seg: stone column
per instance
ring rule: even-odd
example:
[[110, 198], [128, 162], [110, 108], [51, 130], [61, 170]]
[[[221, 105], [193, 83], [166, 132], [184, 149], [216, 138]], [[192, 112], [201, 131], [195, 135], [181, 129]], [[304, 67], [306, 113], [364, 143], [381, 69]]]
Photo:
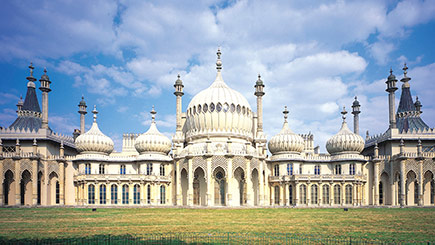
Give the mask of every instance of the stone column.
[[246, 175], [247, 195], [247, 205], [249, 206], [253, 206], [254, 202], [253, 201], [253, 187], [251, 179], [251, 176], [250, 163], [249, 159], [246, 159], [246, 172], [245, 177]]
[[289, 184], [287, 183], [283, 183], [283, 191], [284, 199], [283, 203], [284, 201], [284, 206], [290, 205], [289, 204]]
[[188, 189], [187, 193], [188, 197], [187, 200], [187, 204], [188, 206], [192, 206], [193, 204], [193, 181], [194, 179], [192, 165], [192, 158], [188, 159]]
[[294, 201], [294, 206], [297, 206], [299, 203], [299, 191], [300, 185], [297, 181], [295, 184], [294, 193], [294, 197], [295, 203]]
[[321, 183], [321, 181], [318, 185], [318, 206], [324, 205], [323, 204], [323, 187]]
[[181, 171], [180, 160], [177, 160], [176, 163], [176, 205], [181, 206], [183, 205], [182, 201], [182, 197], [181, 180]]
[[405, 206], [406, 204], [406, 200], [405, 202], [406, 194], [405, 196], [406, 191], [405, 189], [406, 187], [405, 182], [406, 184], [405, 168], [405, 164], [406, 160], [405, 159], [401, 159], [403, 160], [400, 160], [400, 176], [401, 180], [400, 184], [401, 186], [400, 199], [400, 206]]
[[423, 160], [421, 159], [419, 159], [418, 165], [420, 172], [419, 170], [418, 180], [419, 184], [418, 189], [418, 206], [423, 206], [424, 204], [423, 190], [424, 184], [423, 180], [424, 176], [423, 169]]
[[264, 198], [264, 185], [265, 187], [264, 181], [265, 181], [263, 177], [263, 162], [260, 162], [259, 160], [259, 171], [258, 175], [259, 183], [259, 198], [258, 202], [259, 206], [263, 206], [265, 205]]
[[228, 158], [228, 176], [226, 179], [228, 188], [227, 193], [227, 206], [233, 206], [232, 197], [231, 191], [232, 192], [234, 188], [233, 183], [233, 175], [232, 162], [232, 158]]
[[340, 195], [341, 193], [340, 199], [341, 197], [341, 205], [343, 206], [345, 203], [345, 197], [346, 197], [345, 193], [346, 195], [345, 191], [346, 193], [345, 188], [345, 183], [341, 183], [341, 191]]
[[117, 205], [122, 204], [122, 183], [118, 183], [117, 188], [118, 192], [117, 190], [117, 200], [118, 198], [117, 202], [119, 204]]
[[270, 191], [270, 201], [269, 201], [271, 204], [271, 206], [275, 206], [276, 205], [275, 202], [275, 194], [274, 187], [272, 184], [269, 189]]
[[14, 161], [15, 165], [15, 174], [14, 179], [15, 177], [15, 205], [22, 205], [21, 202], [21, 185], [20, 187], [21, 179], [21, 171], [20, 160], [16, 160]]
[[94, 183], [95, 189], [94, 193], [95, 195], [95, 205], [99, 205], [100, 203], [100, 189], [101, 183]]
[[306, 188], [307, 186], [306, 194], [307, 206], [311, 206], [311, 184], [309, 183], [307, 183]]
[[[3, 168], [4, 160], [0, 160], [0, 175], [1, 173], [0, 179], [0, 183], [4, 183], [4, 179]], [[0, 206], [4, 205], [3, 194], [3, 185], [1, 185], [0, 188]], [[2, 151], [1, 138], [0, 140], [0, 149], [1, 147], [0, 151]], [[0, 154], [0, 159], [1, 157], [1, 152]]]
[[212, 171], [212, 159], [213, 158], [209, 157], [206, 159], [207, 165], [206, 181], [207, 187], [207, 191], [206, 195], [207, 201], [206, 205], [208, 206], [212, 206], [214, 205], [212, 200], [213, 194], [213, 187], [212, 180], [213, 182]]
[[85, 181], [84, 188], [84, 205], [88, 205], [89, 204], [88, 201], [88, 185], [90, 185], [86, 182]]
[[373, 181], [374, 189], [373, 187], [374, 193], [374, 205], [379, 206], [379, 172], [379, 162], [375, 162], [374, 165], [374, 172]]
[[37, 191], [38, 179], [38, 171], [37, 166], [38, 168], [38, 163], [37, 159], [32, 159], [32, 196], [32, 203], [33, 205], [37, 205], [37, 201], [38, 195]]
[[146, 186], [143, 181], [142, 183], [141, 181], [140, 186], [140, 203], [142, 206], [146, 203], [145, 194], [146, 190]]
[[[59, 203], [60, 205], [64, 205], [65, 203], [65, 197], [64, 193], [65, 183], [65, 164], [62, 160], [60, 163], [59, 161], [59, 200], [60, 198]], [[97, 194], [97, 189], [96, 192]]]

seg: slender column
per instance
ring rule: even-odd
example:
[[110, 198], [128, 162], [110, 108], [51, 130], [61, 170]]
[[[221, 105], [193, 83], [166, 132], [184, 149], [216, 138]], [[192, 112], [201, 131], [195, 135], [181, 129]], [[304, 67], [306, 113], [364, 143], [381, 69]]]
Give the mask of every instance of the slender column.
[[141, 202], [140, 200], [141, 205], [144, 205], [146, 203], [145, 196], [146, 189], [146, 185], [142, 182], [141, 184], [140, 182], [140, 189], [141, 187], [140, 194], [140, 198]]
[[263, 164], [264, 164], [261, 160], [259, 163], [259, 171], [258, 175], [259, 179], [259, 206], [263, 206], [265, 205], [264, 198], [264, 188], [265, 184], [264, 181], [265, 181], [263, 177]]
[[121, 204], [122, 204], [122, 185], [123, 187], [122, 183], [120, 183], [116, 186], [118, 186], [117, 189], [118, 190], [117, 193], [118, 205]]
[[289, 184], [287, 183], [283, 183], [283, 187], [284, 199], [284, 204], [282, 205], [286, 206], [289, 205]]
[[65, 187], [65, 163], [61, 161], [60, 163], [59, 161], [59, 195], [60, 199], [59, 202], [60, 205], [64, 205], [65, 203], [64, 189]]
[[284, 189], [283, 186], [285, 185], [280, 183], [279, 188], [280, 189], [279, 196], [279, 204], [280, 206], [284, 206], [285, 205], [284, 198]]
[[95, 205], [99, 205], [100, 203], [100, 189], [101, 183], [94, 183], [95, 189], [94, 193], [95, 197], [94, 200], [95, 198]]
[[38, 175], [38, 171], [37, 166], [38, 163], [36, 159], [32, 159], [32, 203], [33, 205], [37, 205], [37, 198], [38, 192], [37, 194]]
[[44, 73], [41, 77], [40, 81], [41, 83], [41, 87], [39, 88], [42, 92], [42, 126], [40, 126], [44, 129], [48, 129], [48, 93], [51, 91], [50, 86], [51, 82], [49, 79], [49, 78], [46, 73], [48, 72], [46, 71], [48, 70], [44, 69]]
[[294, 190], [294, 198], [295, 202], [294, 204], [296, 207], [299, 203], [299, 192], [300, 184], [297, 182], [296, 182]]
[[397, 80], [395, 76], [392, 74], [392, 70], [390, 68], [390, 77], [389, 75], [387, 82], [386, 80], [387, 88], [386, 90], [389, 94], [388, 98], [389, 100], [389, 121], [390, 123], [389, 128], [396, 128], [395, 109], [395, 92], [397, 89], [396, 84]]
[[15, 194], [16, 192], [15, 199], [15, 205], [21, 205], [21, 190], [20, 186], [21, 180], [21, 172], [17, 170], [20, 170], [20, 160], [15, 160], [15, 168], [16, 172], [14, 178], [15, 176]]
[[269, 189], [270, 193], [270, 199], [269, 201], [272, 206], [276, 205], [275, 202], [275, 194], [274, 187], [272, 184]]
[[405, 159], [401, 159], [403, 160], [400, 160], [400, 175], [401, 181], [400, 183], [401, 187], [400, 200], [400, 204], [401, 206], [405, 206], [406, 204], [405, 197], [406, 199], [405, 192], [406, 194], [405, 185], [406, 181], [405, 170], [405, 164], [406, 160]]
[[379, 168], [379, 162], [375, 162], [374, 165], [374, 174], [373, 178], [374, 178], [373, 184], [374, 196], [374, 205], [378, 206], [379, 204], [379, 180], [378, 176]]
[[181, 206], [183, 205], [182, 201], [182, 197], [181, 180], [181, 173], [180, 160], [176, 161], [176, 205]]
[[88, 193], [89, 187], [88, 189], [89, 184], [86, 182], [84, 185], [84, 204], [87, 205], [89, 204], [88, 196], [89, 197]]
[[233, 175], [232, 162], [232, 158], [228, 158], [228, 175], [227, 180], [226, 178], [228, 188], [227, 193], [227, 206], [233, 206], [232, 200], [232, 196], [231, 192], [234, 190], [233, 181]]
[[247, 205], [249, 206], [253, 206], [254, 202], [253, 201], [253, 187], [251, 179], [250, 161], [247, 158], [246, 163], [246, 171], [247, 173], [245, 174], [246, 178], [247, 192]]
[[306, 198], [307, 202], [307, 206], [311, 206], [311, 184], [307, 183], [307, 189], [306, 194], [307, 194]]
[[187, 192], [188, 196], [187, 205], [190, 206], [194, 205], [193, 204], [193, 175], [192, 162], [192, 158], [188, 159], [188, 194]]
[[[0, 183], [4, 183], [5, 178], [4, 180], [3, 168], [4, 160], [0, 160], [0, 175], [1, 173], [0, 179]], [[3, 206], [4, 205], [3, 194], [3, 185], [1, 185], [0, 188], [0, 206]], [[0, 140], [0, 149], [1, 147], [0, 151], [2, 151], [1, 138]], [[2, 152], [0, 152], [0, 157], [2, 154]]]
[[423, 190], [424, 184], [423, 179], [424, 175], [423, 170], [423, 160], [419, 160], [419, 167], [420, 171], [418, 178], [419, 178], [418, 195], [418, 204], [419, 206], [423, 206], [424, 204]]
[[323, 185], [322, 187], [321, 183], [319, 183], [318, 188], [318, 206], [322, 205], [323, 203], [322, 204], [323, 198]]
[[207, 184], [207, 191], [206, 195], [207, 201], [206, 205], [209, 206], [213, 206], [212, 195], [213, 197], [213, 192], [212, 183], [213, 179], [211, 170], [212, 164], [212, 158], [210, 157], [208, 157], [206, 161], [207, 161], [207, 176], [206, 180]]

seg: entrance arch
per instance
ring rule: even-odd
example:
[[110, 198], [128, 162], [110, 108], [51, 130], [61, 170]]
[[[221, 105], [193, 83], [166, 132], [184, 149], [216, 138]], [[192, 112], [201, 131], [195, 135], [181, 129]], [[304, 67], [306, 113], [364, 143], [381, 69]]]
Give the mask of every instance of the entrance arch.
[[252, 185], [253, 191], [253, 204], [254, 206], [258, 206], [259, 204], [258, 196], [259, 184], [259, 180], [257, 168], [252, 171], [251, 178]]
[[24, 170], [21, 176], [21, 180], [20, 185], [21, 190], [20, 193], [21, 205], [32, 205], [32, 198], [33, 194], [32, 185], [31, 175], [29, 171], [28, 170]]
[[204, 170], [202, 168], [198, 167], [194, 172], [193, 187], [193, 204], [196, 205], [206, 205], [206, 195], [207, 189]]
[[220, 167], [218, 167], [214, 170], [213, 175], [215, 180], [214, 187], [214, 193], [215, 205], [222, 206], [226, 205], [226, 197], [225, 199], [226, 193], [226, 192], [225, 171]]
[[423, 189], [423, 204], [426, 205], [433, 205], [434, 203], [434, 194], [435, 196], [434, 189], [434, 176], [432, 172], [428, 170], [424, 175], [424, 177], [423, 184], [424, 182]]
[[58, 186], [59, 180], [58, 176], [55, 172], [51, 172], [48, 178], [47, 193], [47, 204], [50, 205], [54, 205], [58, 203], [57, 197], [59, 192]]
[[183, 168], [181, 172], [181, 181], [182, 199], [182, 203], [183, 205], [187, 205], [187, 200], [188, 182], [188, 178], [187, 171]]
[[415, 172], [411, 170], [407, 173], [406, 184], [405, 189], [406, 187], [406, 196], [405, 201], [406, 199], [406, 205], [414, 205], [417, 203], [416, 196], [417, 193], [414, 191], [418, 190], [418, 185], [416, 176]]
[[233, 193], [234, 197], [234, 200], [239, 200], [235, 202], [237, 203], [241, 206], [246, 204], [247, 196], [245, 174], [244, 170], [242, 168], [238, 167], [234, 172], [234, 178], [237, 183], [238, 191], [237, 191]]
[[7, 170], [4, 176], [3, 188], [4, 202], [5, 205], [15, 205], [15, 192], [16, 194], [15, 185], [14, 175], [13, 172], [11, 170]]

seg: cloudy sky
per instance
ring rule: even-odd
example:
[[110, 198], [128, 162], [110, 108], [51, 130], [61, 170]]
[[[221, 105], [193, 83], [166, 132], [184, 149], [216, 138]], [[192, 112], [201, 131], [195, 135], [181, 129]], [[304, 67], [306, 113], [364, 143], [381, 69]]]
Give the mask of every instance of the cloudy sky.
[[[398, 78], [402, 78], [403, 62], [407, 63], [413, 97], [418, 96], [423, 105], [423, 118], [430, 127], [435, 127], [435, 0], [417, 1], [259, 1], [116, 1], [104, 0], [26, 1], [4, 1], [0, 10], [0, 68], [1, 76], [0, 105], [0, 126], [7, 127], [16, 119], [16, 104], [21, 94], [25, 96], [29, 62], [33, 62], [37, 79], [41, 76], [45, 66], [52, 82], [52, 91], [49, 95], [49, 125], [57, 132], [71, 135], [74, 128], [79, 128], [78, 102], [83, 94], [90, 110], [95, 103], [100, 112], [98, 121], [102, 131], [113, 139], [119, 151], [123, 133], [143, 133], [150, 124], [149, 110], [155, 104], [159, 130], [170, 136], [175, 130], [175, 101], [173, 84], [179, 72], [185, 86], [183, 111], [194, 95], [214, 82], [216, 53], [218, 45], [222, 48], [223, 78], [229, 86], [241, 92], [248, 100], [255, 112], [254, 84], [260, 72], [266, 86], [264, 100], [264, 127], [269, 138], [278, 132], [282, 125], [282, 110], [286, 104], [290, 112], [290, 127], [297, 133], [314, 133], [315, 144], [323, 148], [327, 139], [340, 129], [340, 108], [346, 105], [348, 112], [354, 96], [358, 96], [361, 106], [360, 133], [364, 136], [367, 129], [372, 134], [383, 133], [388, 127], [387, 95], [385, 81], [391, 67]], [[90, 112], [86, 118], [88, 129], [92, 120]], [[401, 90], [395, 94], [398, 101]]]

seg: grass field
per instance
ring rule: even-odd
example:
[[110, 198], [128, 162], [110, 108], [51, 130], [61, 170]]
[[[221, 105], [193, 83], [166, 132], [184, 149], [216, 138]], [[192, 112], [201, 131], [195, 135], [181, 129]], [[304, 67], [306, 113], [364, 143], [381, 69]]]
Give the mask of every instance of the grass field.
[[81, 237], [105, 234], [120, 235], [126, 234], [137, 235], [154, 232], [261, 232], [311, 234], [325, 236], [331, 236], [378, 239], [385, 240], [395, 239], [404, 240], [418, 240], [435, 241], [435, 208], [414, 208], [402, 209], [374, 208], [350, 209], [347, 213], [341, 209], [189, 209], [167, 208], [144, 208], [140, 209], [130, 208], [102, 208], [93, 213], [91, 209], [77, 208], [0, 208], [0, 236], [7, 239], [19, 238]]

